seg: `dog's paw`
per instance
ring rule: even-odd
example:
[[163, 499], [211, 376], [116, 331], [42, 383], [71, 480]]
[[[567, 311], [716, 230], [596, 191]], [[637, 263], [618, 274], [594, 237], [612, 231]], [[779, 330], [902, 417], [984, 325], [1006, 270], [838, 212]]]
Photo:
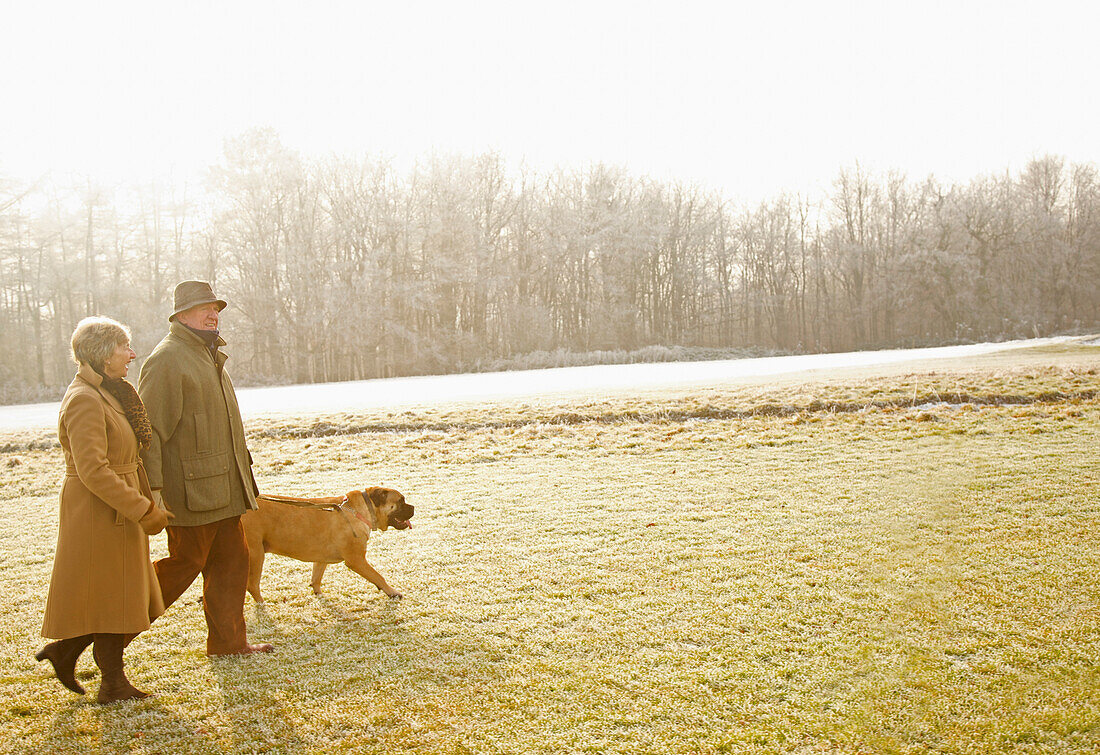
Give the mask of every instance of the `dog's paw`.
[[394, 592], [396, 593], [393, 594], [388, 596], [390, 600], [400, 600], [404, 598], [403, 594]]

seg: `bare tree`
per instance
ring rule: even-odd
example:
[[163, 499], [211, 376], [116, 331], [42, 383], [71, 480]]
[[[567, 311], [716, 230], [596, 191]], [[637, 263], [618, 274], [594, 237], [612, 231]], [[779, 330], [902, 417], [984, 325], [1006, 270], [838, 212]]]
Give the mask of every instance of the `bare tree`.
[[285, 147], [271, 130], [254, 130], [228, 142], [205, 190], [151, 185], [113, 192], [86, 179], [24, 186], [0, 177], [0, 346], [34, 358], [0, 365], [0, 399], [20, 398], [58, 389], [68, 379], [67, 340], [77, 319], [99, 311], [131, 322], [139, 349], [149, 349], [163, 331], [173, 284], [185, 276], [213, 280], [235, 307], [225, 323], [238, 378], [245, 382], [337, 380], [488, 368], [502, 361], [555, 351], [634, 350], [653, 345], [826, 350], [935, 343], [1094, 329], [1100, 324], [1100, 183], [1094, 165], [1067, 166], [1057, 157], [1037, 158], [1018, 175], [997, 175], [945, 187], [930, 177], [915, 183], [896, 173], [876, 178], [858, 166], [842, 172], [822, 202], [782, 195], [745, 210], [695, 187], [640, 178], [605, 164], [541, 174], [511, 170], [499, 155], [432, 156], [401, 176], [386, 162], [367, 158], [308, 161]]

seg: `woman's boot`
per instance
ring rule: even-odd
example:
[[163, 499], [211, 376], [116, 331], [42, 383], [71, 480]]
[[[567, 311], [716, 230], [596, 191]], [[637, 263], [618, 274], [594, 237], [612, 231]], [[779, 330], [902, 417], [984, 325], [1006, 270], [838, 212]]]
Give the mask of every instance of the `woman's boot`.
[[151, 695], [135, 688], [126, 677], [123, 670], [123, 656], [124, 634], [96, 634], [94, 638], [93, 655], [96, 663], [101, 670], [102, 678], [97, 697], [98, 703], [103, 704], [126, 700], [147, 698]]
[[85, 690], [75, 678], [75, 666], [80, 655], [94, 639], [92, 634], [55, 641], [48, 644], [34, 656], [37, 661], [49, 660], [54, 668], [57, 679], [67, 688], [79, 694], [85, 694]]

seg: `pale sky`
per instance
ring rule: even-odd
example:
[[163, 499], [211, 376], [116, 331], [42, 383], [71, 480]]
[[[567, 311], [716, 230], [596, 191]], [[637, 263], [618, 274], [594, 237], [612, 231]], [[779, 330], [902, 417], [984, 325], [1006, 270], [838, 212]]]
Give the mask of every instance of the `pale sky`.
[[849, 0], [722, 2], [454, 2], [282, 1], [73, 2], [4, 0], [0, 26], [0, 175], [32, 179], [44, 174], [88, 174], [104, 182], [139, 183], [153, 178], [192, 179], [220, 158], [223, 140], [254, 126], [269, 126], [304, 156], [368, 154], [392, 159], [400, 168], [434, 152], [468, 154], [497, 150], [513, 167], [580, 167], [598, 160], [660, 179], [697, 183], [739, 201], [760, 202], [783, 191], [813, 193], [857, 161], [874, 172], [897, 169], [916, 179], [932, 173], [948, 182], [1020, 168], [1032, 157], [1054, 153], [1074, 162], [1100, 162], [1097, 134], [1100, 4], [1091, 0], [907, 2]]

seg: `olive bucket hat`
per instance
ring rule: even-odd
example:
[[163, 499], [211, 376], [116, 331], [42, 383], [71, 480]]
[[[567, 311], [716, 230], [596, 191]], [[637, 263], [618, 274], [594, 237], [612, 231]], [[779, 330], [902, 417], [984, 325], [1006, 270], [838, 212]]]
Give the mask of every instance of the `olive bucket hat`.
[[212, 302], [217, 303], [219, 311], [223, 310], [227, 305], [226, 301], [216, 298], [210, 284], [204, 281], [190, 280], [179, 283], [174, 289], [174, 310], [168, 321], [173, 321], [179, 314], [195, 306]]

